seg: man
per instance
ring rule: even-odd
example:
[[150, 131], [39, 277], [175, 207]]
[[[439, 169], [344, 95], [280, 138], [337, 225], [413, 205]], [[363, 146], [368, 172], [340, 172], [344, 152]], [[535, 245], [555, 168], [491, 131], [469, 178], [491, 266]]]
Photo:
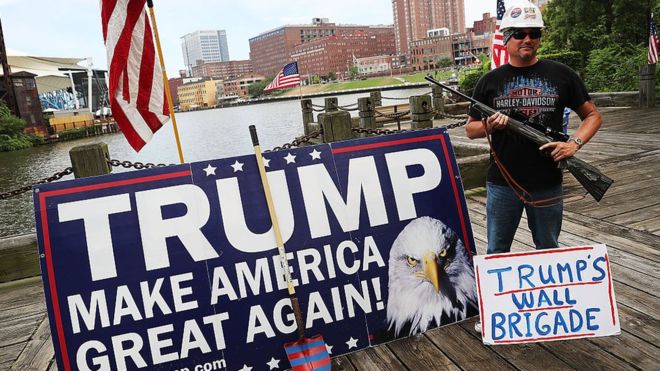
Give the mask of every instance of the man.
[[[470, 110], [466, 133], [472, 139], [492, 136], [492, 153], [487, 179], [487, 254], [509, 252], [524, 208], [536, 249], [558, 247], [558, 238], [561, 228], [563, 208], [562, 197], [562, 174], [558, 162], [574, 155], [599, 130], [602, 120], [579, 76], [567, 66], [550, 60], [539, 60], [536, 54], [540, 43], [541, 31], [544, 26], [539, 9], [530, 2], [513, 3], [505, 12], [501, 25], [505, 45], [509, 54], [509, 62], [483, 76], [478, 82], [473, 95], [475, 99], [499, 111], [484, 120], [474, 108]], [[556, 131], [562, 131], [563, 110], [566, 106], [576, 112], [582, 121], [579, 127], [567, 142], [551, 142], [540, 147], [507, 129], [508, 115], [516, 115], [535, 120], [540, 124]], [[480, 322], [474, 328], [480, 331]]]

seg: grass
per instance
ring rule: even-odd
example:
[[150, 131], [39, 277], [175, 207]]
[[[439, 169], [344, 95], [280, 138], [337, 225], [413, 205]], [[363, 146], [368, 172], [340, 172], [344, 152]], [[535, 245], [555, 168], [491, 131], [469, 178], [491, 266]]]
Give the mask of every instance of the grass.
[[[423, 72], [419, 72], [411, 75], [407, 75], [401, 76], [406, 82], [412, 83], [425, 82], [424, 77], [430, 72], [425, 71]], [[449, 70], [445, 71], [438, 71], [437, 74], [430, 73], [433, 77], [441, 81], [446, 80], [452, 77], [453, 71]]]

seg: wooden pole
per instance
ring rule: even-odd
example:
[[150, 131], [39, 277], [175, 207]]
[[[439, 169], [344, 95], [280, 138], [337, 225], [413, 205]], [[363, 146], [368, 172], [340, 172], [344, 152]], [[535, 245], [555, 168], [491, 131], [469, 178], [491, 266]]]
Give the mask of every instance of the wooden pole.
[[109, 158], [109, 153], [107, 144], [103, 143], [95, 143], [86, 145], [74, 147], [69, 152], [71, 162], [75, 178], [80, 178], [107, 174], [111, 172], [111, 168], [107, 161]]
[[171, 116], [173, 127], [180, 163], [184, 164], [184, 159], [182, 150], [175, 116], [174, 109], [165, 66], [161, 47], [159, 37], [152, 0], [147, 0], [150, 16], [152, 23], [160, 64], [162, 70], [162, 74], [169, 110]]

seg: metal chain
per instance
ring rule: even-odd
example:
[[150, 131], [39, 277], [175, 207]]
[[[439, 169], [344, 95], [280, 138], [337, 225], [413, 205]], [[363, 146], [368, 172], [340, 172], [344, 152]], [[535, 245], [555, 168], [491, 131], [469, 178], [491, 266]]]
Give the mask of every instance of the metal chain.
[[356, 111], [360, 108], [355, 107], [357, 108], [347, 108], [340, 106], [339, 105], [338, 109], [344, 111]]
[[277, 151], [282, 149], [286, 149], [300, 146], [300, 144], [310, 142], [310, 140], [319, 137], [323, 132], [321, 128], [307, 135], [304, 135], [300, 137], [296, 138], [292, 141], [288, 143], [286, 143], [281, 146], [277, 146], [270, 150], [265, 150], [264, 153], [268, 152]]
[[443, 118], [456, 119], [460, 119], [460, 120], [468, 118], [466, 114], [460, 115], [451, 115], [443, 112], [435, 111], [434, 113], [437, 115], [441, 116]]
[[141, 169], [159, 167], [173, 166], [175, 164], [160, 164], [148, 163], [125, 161], [121, 161], [114, 159], [108, 159], [107, 162], [110, 166], [118, 167], [121, 166], [125, 168], [130, 168]]
[[58, 180], [65, 176], [73, 173], [73, 167], [66, 167], [63, 171], [57, 172], [51, 176], [38, 181], [29, 185], [24, 186], [14, 190], [8, 192], [0, 193], [0, 200], [7, 199], [21, 194], [31, 190], [34, 185], [48, 183]]
[[311, 109], [315, 112], [324, 112], [325, 110], [325, 108], [317, 109], [313, 108]]
[[[380, 129], [358, 128], [352, 128], [352, 131], [358, 133], [364, 133], [374, 135], [383, 135], [401, 133], [414, 131], [421, 130], [426, 130], [429, 128], [411, 129], [400, 129], [402, 130], [394, 129]], [[459, 121], [455, 123], [443, 126], [440, 128], [445, 128], [448, 130], [463, 126], [467, 123], [467, 119], [463, 121]]]
[[409, 114], [411, 110], [406, 110], [408, 111], [404, 111], [388, 114], [382, 113], [378, 111], [374, 111], [375, 116], [382, 117], [390, 118], [391, 119], [399, 119]]

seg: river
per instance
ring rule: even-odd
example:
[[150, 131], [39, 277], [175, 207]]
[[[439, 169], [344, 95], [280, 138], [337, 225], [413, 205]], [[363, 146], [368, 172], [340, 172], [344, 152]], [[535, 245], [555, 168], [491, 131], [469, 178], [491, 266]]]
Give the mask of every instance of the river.
[[[256, 124], [262, 149], [269, 149], [289, 142], [303, 133], [301, 108], [298, 100], [285, 101], [182, 113], [176, 115], [185, 162], [193, 162], [249, 154], [253, 150], [248, 130], [249, 125]], [[171, 124], [167, 123], [140, 152], [136, 153], [128, 144], [122, 134], [113, 134], [45, 145], [21, 151], [0, 152], [0, 193], [15, 189], [52, 175], [70, 166], [69, 151], [73, 147], [102, 141], [108, 144], [111, 159], [158, 163], [178, 163], [178, 157]], [[32, 192], [27, 192], [19, 196], [0, 201], [0, 237], [33, 232], [35, 229]], [[401, 98], [430, 92], [430, 88], [424, 88], [384, 91], [383, 97]], [[369, 93], [338, 95], [338, 102], [340, 106], [356, 103], [358, 98], [368, 96]], [[383, 104], [388, 105], [405, 102], [401, 100], [383, 100]], [[313, 98], [313, 104], [324, 105], [324, 98]], [[130, 171], [121, 167], [114, 167], [113, 172]], [[357, 112], [353, 110], [352, 115], [356, 116]], [[73, 175], [63, 178], [71, 179]]]

